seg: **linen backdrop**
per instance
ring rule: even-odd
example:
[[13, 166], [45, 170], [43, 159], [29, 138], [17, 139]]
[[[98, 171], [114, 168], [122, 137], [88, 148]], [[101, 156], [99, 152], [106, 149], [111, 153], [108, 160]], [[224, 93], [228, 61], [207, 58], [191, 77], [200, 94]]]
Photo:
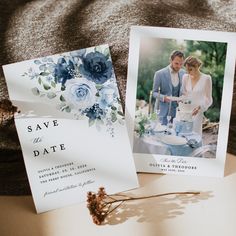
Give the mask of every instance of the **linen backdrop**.
[[[236, 4], [234, 0], [150, 0], [143, 1], [139, 0], [39, 0], [0, 0], [0, 63], [1, 65], [63, 52], [92, 46], [107, 43], [111, 46], [111, 53], [120, 91], [124, 106], [128, 51], [129, 29], [131, 25], [143, 25], [169, 27], [197, 29], [202, 29], [226, 31], [236, 31]], [[0, 126], [0, 194], [21, 195], [26, 194], [30, 194], [30, 190], [25, 169], [20, 146], [13, 120], [9, 120]], [[234, 101], [231, 115], [231, 119], [228, 152], [236, 154], [236, 113], [236, 97], [234, 92]], [[6, 84], [3, 76], [2, 69], [0, 69], [0, 101], [8, 98]]]

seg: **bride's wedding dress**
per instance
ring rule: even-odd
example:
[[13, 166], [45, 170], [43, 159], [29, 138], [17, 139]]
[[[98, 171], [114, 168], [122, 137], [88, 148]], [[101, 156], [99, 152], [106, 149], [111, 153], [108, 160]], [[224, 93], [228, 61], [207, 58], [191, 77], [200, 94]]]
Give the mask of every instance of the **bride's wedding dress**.
[[186, 73], [183, 77], [182, 84], [182, 95], [186, 96], [191, 102], [193, 106], [193, 108], [200, 106], [200, 110], [198, 112], [194, 117], [193, 115], [193, 131], [201, 135], [202, 135], [202, 131], [203, 113], [204, 112], [211, 106], [213, 100], [212, 99], [212, 83], [211, 76], [203, 73], [201, 73], [199, 79], [195, 85], [193, 87], [192, 84], [191, 79], [189, 75], [187, 74]]

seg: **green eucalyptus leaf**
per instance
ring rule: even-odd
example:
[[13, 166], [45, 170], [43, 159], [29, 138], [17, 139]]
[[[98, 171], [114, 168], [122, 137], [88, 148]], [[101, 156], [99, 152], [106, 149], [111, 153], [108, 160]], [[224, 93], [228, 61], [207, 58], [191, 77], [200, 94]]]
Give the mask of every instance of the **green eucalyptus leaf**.
[[47, 93], [47, 97], [50, 99], [52, 99], [56, 97], [57, 96], [56, 93], [52, 92], [48, 92], [50, 93]]
[[40, 92], [38, 88], [36, 87], [35, 87], [31, 89], [32, 93], [37, 96], [41, 93]]
[[42, 80], [39, 76], [38, 81], [38, 82], [41, 86]]
[[102, 88], [104, 86], [100, 84], [97, 84], [95, 85], [98, 90]]
[[95, 120], [91, 119], [89, 119], [89, 125], [90, 127], [95, 124]]
[[40, 60], [34, 60], [34, 63], [38, 65], [42, 63], [41, 62]]
[[71, 110], [70, 105], [69, 107], [68, 105], [64, 107], [60, 110], [64, 111], [69, 112], [67, 113], [71, 112]]
[[53, 81], [51, 81], [51, 85], [54, 89], [56, 87], [56, 83]]
[[96, 46], [95, 49], [95, 51], [102, 53], [102, 49], [101, 46]]
[[116, 112], [121, 116], [124, 116], [124, 113], [120, 111]]
[[112, 113], [111, 116], [111, 120], [112, 122], [116, 122], [117, 120], [117, 118], [116, 113]]
[[49, 90], [51, 87], [47, 84], [43, 84], [43, 86], [45, 90]]
[[117, 97], [117, 101], [120, 105], [121, 103], [121, 99]]
[[68, 105], [67, 108], [66, 106], [64, 110], [69, 113], [71, 112], [71, 109]]
[[60, 101], [65, 102], [66, 101], [64, 97], [63, 96], [62, 94], [60, 97]]
[[66, 105], [66, 103], [61, 103], [59, 104], [55, 107], [59, 110], [63, 111], [63, 109]]
[[41, 72], [40, 75], [43, 76], [47, 76], [51, 73], [45, 72]]
[[110, 57], [110, 52], [108, 47], [104, 50], [104, 54], [107, 59]]
[[111, 106], [111, 108], [114, 112], [115, 111], [118, 109], [114, 106]]

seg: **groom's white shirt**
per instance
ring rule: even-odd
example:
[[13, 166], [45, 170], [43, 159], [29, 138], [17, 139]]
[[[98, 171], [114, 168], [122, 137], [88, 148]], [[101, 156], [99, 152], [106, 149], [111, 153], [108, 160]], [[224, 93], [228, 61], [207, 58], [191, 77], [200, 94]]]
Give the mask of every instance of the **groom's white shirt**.
[[169, 68], [171, 78], [172, 84], [174, 87], [178, 86], [179, 82], [179, 77], [178, 72], [174, 71], [171, 67], [171, 65], [168, 66]]

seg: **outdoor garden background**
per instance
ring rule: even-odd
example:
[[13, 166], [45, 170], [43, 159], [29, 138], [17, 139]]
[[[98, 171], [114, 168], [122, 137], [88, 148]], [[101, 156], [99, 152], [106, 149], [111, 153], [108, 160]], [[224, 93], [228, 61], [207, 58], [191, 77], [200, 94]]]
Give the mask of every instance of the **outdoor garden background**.
[[[183, 52], [185, 56], [185, 58], [190, 55], [198, 57], [203, 63], [201, 68], [201, 72], [212, 75], [212, 91], [213, 103], [209, 109], [204, 114], [205, 118], [203, 124], [203, 140], [204, 144], [217, 144], [217, 137], [220, 118], [220, 113], [222, 94], [224, 79], [225, 61], [226, 57], [227, 45], [226, 43], [200, 41], [186, 40], [162, 39], [160, 38], [148, 38], [144, 37], [141, 41], [140, 46], [139, 65], [138, 76], [136, 108], [137, 110], [141, 110], [145, 113], [153, 113], [154, 100], [150, 94], [153, 84], [153, 78], [156, 71], [165, 67], [169, 64], [170, 53], [174, 50], [179, 50]], [[151, 101], [152, 106], [149, 105]]]

